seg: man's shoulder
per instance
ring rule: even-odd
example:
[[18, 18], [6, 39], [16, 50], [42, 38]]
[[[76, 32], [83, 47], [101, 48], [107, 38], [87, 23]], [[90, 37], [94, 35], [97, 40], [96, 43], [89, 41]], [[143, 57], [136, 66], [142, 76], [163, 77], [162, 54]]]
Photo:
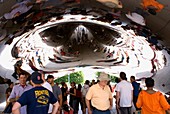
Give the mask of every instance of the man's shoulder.
[[32, 85], [28, 84], [26, 86], [30, 88], [32, 88]]
[[136, 86], [140, 86], [140, 83], [137, 83], [136, 81], [131, 83], [133, 84], [131, 85]]
[[95, 89], [100, 86], [97, 84], [95, 84], [90, 87], [92, 89]]
[[135, 81], [133, 81], [132, 84], [137, 84], [138, 86], [139, 83]]
[[24, 94], [29, 94], [33, 93], [34, 89], [35, 88], [32, 88], [28, 90], [23, 93]]
[[124, 80], [123, 82], [127, 84], [131, 84], [130, 85], [132, 84], [128, 81]]
[[34, 88], [30, 88], [29, 90], [25, 91], [22, 95], [25, 99], [26, 95], [28, 97], [33, 98], [29, 96], [32, 96], [34, 93]]
[[[98, 83], [96, 84], [95, 84], [90, 87], [88, 88], [93, 91], [94, 90], [100, 89], [101, 88]], [[107, 86], [106, 84], [105, 88], [109, 88], [108, 84]]]
[[130, 82], [126, 81], [126, 85], [129, 87], [132, 87], [132, 84]]
[[51, 88], [53, 88], [53, 91], [57, 91], [57, 92], [61, 91], [61, 88], [59, 86], [55, 85]]
[[47, 81], [42, 84], [43, 87], [47, 86], [51, 86]]
[[52, 93], [53, 89], [52, 91], [52, 86], [47, 82], [46, 82], [42, 84], [43, 87], [51, 91]]
[[18, 84], [16, 85], [14, 85], [13, 88], [17, 88], [21, 85]]
[[12, 90], [15, 90], [13, 91], [17, 90], [19, 90], [17, 89], [21, 86], [18, 84], [16, 85], [14, 85]]
[[48, 89], [43, 86], [36, 86], [38, 87], [34, 87], [34, 89], [39, 89], [42, 90], [40, 89], [45, 90], [43, 89], [48, 90]]
[[37, 86], [39, 87], [35, 87], [27, 91], [27, 92], [31, 92], [29, 93], [33, 92], [37, 91], [35, 92], [45, 91], [43, 90], [50, 92], [48, 93], [53, 93], [51, 91], [46, 88], [42, 86]]
[[55, 85], [53, 87], [57, 89], [61, 89], [59, 86]]
[[125, 81], [120, 81], [119, 84], [118, 82], [116, 86], [122, 85], [124, 82]]
[[122, 86], [127, 85], [132, 85], [130, 82], [126, 81], [122, 81], [118, 83], [117, 86], [119, 86], [124, 85]]

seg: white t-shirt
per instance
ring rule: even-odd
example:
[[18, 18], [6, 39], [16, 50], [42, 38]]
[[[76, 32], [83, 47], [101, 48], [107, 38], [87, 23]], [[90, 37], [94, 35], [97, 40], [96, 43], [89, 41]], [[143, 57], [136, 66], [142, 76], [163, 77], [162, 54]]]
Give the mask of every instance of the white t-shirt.
[[84, 84], [84, 85], [81, 91], [82, 92], [82, 96], [85, 97], [89, 89], [89, 85]]
[[[52, 86], [47, 82], [46, 82], [42, 84], [42, 86], [52, 92], [53, 92]], [[51, 104], [50, 103], [48, 113], [52, 113], [53, 105]]]
[[132, 94], [133, 88], [131, 83], [124, 80], [123, 80], [117, 84], [115, 90], [116, 91], [120, 92], [120, 105], [119, 103], [120, 107], [131, 107], [132, 105]]

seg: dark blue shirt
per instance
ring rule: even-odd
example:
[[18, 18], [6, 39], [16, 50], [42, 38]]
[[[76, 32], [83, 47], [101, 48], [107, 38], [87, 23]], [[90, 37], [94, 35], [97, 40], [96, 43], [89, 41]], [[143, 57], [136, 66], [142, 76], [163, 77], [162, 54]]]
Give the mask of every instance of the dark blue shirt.
[[27, 105], [27, 114], [48, 114], [49, 105], [50, 103], [53, 104], [57, 102], [57, 100], [53, 94], [53, 93], [46, 89], [47, 88], [41, 87], [35, 87], [23, 93], [17, 102], [18, 102], [22, 105], [21, 106]]
[[140, 84], [134, 81], [133, 83], [132, 81], [132, 85], [134, 89], [133, 92], [134, 97], [135, 96], [138, 96], [140, 91]]

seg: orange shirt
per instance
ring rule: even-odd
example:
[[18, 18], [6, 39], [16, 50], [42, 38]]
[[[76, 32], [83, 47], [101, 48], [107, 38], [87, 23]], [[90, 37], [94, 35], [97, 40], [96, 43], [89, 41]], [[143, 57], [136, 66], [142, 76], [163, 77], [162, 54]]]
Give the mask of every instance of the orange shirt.
[[159, 3], [155, 0], [142, 0], [142, 4], [145, 10], [146, 9], [147, 9], [148, 6], [154, 6], [157, 10], [155, 11], [160, 12], [164, 7], [165, 6]]
[[158, 92], [156, 92], [152, 94], [150, 94], [145, 91], [141, 91], [138, 98], [136, 105], [138, 108], [142, 108], [142, 114], [165, 114], [165, 110], [170, 109], [170, 106], [166, 100], [162, 93]]

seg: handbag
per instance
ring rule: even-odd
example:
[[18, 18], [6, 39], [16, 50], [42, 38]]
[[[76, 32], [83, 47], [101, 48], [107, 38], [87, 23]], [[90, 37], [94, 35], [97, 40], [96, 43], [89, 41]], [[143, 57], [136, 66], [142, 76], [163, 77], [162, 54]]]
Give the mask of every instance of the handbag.
[[4, 113], [12, 113], [12, 108], [13, 106], [11, 101], [6, 107], [3, 112]]

